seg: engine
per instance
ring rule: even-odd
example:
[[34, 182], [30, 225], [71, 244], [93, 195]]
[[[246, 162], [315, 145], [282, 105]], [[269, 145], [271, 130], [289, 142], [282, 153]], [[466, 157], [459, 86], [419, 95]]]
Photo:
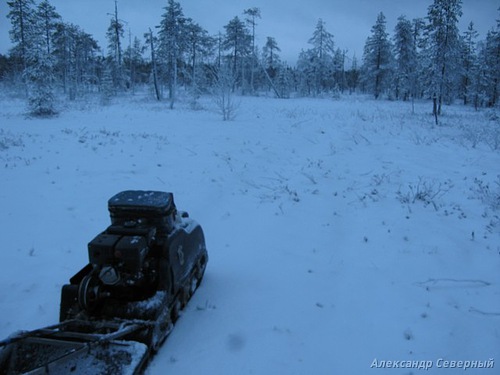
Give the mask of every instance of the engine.
[[108, 208], [111, 218], [111, 225], [89, 242], [88, 247], [89, 263], [70, 279], [70, 284], [63, 286], [61, 304], [61, 321], [70, 318], [80, 311], [93, 315], [103, 311], [111, 311], [111, 316], [120, 309], [116, 307], [133, 301], [141, 301], [149, 298], [162, 289], [174, 298], [185, 298], [179, 295], [192, 280], [200, 281], [208, 258], [202, 228], [190, 218], [186, 212], [177, 212], [172, 193], [153, 191], [135, 191], [129, 190], [118, 193], [108, 201]]

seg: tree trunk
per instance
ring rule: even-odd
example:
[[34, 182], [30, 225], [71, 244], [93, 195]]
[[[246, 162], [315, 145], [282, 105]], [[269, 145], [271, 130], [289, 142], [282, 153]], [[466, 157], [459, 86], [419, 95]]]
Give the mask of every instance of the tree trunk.
[[438, 124], [438, 116], [437, 99], [437, 95], [434, 95], [433, 98], [433, 114], [435, 118], [435, 122], [437, 126]]
[[157, 75], [156, 61], [154, 49], [153, 35], [151, 29], [149, 29], [150, 35], [150, 46], [151, 50], [152, 68], [154, 86], [156, 97], [159, 102], [161, 98], [159, 88], [158, 86]]

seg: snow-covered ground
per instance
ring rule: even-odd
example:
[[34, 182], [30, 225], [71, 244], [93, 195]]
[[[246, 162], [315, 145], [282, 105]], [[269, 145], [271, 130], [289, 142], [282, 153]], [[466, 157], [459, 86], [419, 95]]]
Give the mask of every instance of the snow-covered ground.
[[[107, 199], [125, 189], [173, 191], [178, 209], [188, 211], [204, 228], [210, 258], [205, 278], [174, 330], [148, 368], [147, 374], [416, 374], [423, 369], [403, 367], [432, 363], [429, 373], [461, 373], [462, 369], [444, 369], [445, 361], [496, 361], [494, 369], [467, 369], [467, 374], [496, 375], [500, 362], [500, 150], [494, 150], [494, 127], [500, 128], [499, 119], [491, 112], [456, 106], [446, 107], [439, 127], [433, 126], [430, 103], [416, 103], [414, 114], [409, 103], [377, 101], [357, 96], [332, 99], [298, 99], [242, 98], [235, 121], [223, 122], [209, 99], [200, 103], [203, 109], [194, 111], [181, 104], [174, 110], [139, 95], [106, 106], [75, 102], [54, 119], [28, 119], [22, 101], [2, 96], [0, 110], [0, 218], [1, 238], [0, 265], [0, 340], [20, 329], [34, 329], [58, 322], [60, 287], [87, 262], [87, 243], [108, 225]], [[402, 361], [389, 370], [387, 361]]]

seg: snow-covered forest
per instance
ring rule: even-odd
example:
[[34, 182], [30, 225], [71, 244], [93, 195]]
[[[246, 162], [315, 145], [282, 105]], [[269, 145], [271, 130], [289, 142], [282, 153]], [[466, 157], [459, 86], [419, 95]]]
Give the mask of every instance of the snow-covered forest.
[[472, 22], [466, 30], [458, 30], [458, 23], [462, 13], [461, 0], [437, 0], [429, 7], [425, 18], [410, 19], [401, 14], [394, 30], [387, 30], [384, 13], [379, 14], [366, 41], [363, 55], [360, 61], [354, 56], [347, 56], [347, 50], [336, 47], [334, 36], [328, 30], [328, 25], [320, 18], [311, 28], [309, 44], [304, 46], [295, 67], [280, 59], [280, 43], [272, 36], [267, 36], [263, 46], [256, 45], [256, 36], [259, 32], [259, 21], [263, 16], [259, 8], [247, 8], [223, 25], [224, 32], [212, 36], [195, 20], [184, 14], [181, 3], [170, 0], [161, 11], [161, 21], [139, 36], [125, 35], [125, 26], [119, 15], [119, 3], [115, 1], [115, 12], [111, 14], [106, 35], [107, 47], [99, 46], [95, 38], [77, 25], [65, 22], [48, 0], [16, 0], [8, 2], [12, 48], [7, 56], [0, 56], [0, 78], [4, 87], [15, 88], [27, 97], [30, 112], [35, 115], [50, 116], [59, 112], [55, 98], [71, 101], [91, 95], [98, 95], [104, 104], [123, 93], [131, 93], [146, 86], [156, 99], [166, 101], [174, 109], [179, 92], [189, 93], [194, 108], [199, 97], [208, 94], [220, 97], [224, 112], [232, 94], [253, 95], [269, 92], [278, 98], [301, 97], [333, 97], [346, 93], [368, 93], [377, 98], [406, 101], [426, 98], [434, 103], [433, 113], [438, 117], [442, 111], [442, 105], [458, 100], [476, 108], [498, 106], [500, 78], [500, 21], [493, 25], [487, 35], [480, 38]]

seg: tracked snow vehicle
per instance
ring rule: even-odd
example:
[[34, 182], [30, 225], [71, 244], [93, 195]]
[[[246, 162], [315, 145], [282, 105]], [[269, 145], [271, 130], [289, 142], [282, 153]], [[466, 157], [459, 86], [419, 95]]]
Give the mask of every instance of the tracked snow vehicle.
[[136, 374], [142, 372], [151, 356], [160, 346], [170, 332], [181, 311], [201, 282], [208, 260], [204, 236], [201, 226], [191, 219], [186, 212], [177, 211], [172, 193], [153, 191], [122, 191], [108, 200], [111, 224], [88, 244], [89, 263], [72, 277], [69, 283], [62, 287], [59, 324], [41, 329], [16, 335], [0, 343], [0, 374], [65, 374], [71, 372], [77, 374]]

